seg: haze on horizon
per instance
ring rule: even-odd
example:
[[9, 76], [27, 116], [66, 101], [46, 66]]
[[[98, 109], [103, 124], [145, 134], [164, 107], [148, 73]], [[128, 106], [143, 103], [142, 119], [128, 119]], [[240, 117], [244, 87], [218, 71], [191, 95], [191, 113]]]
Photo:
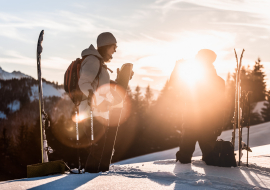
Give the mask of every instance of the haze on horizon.
[[118, 48], [113, 60], [108, 66], [115, 71], [110, 77], [115, 80], [115, 72], [124, 63], [133, 63], [135, 75], [131, 81], [131, 86], [139, 85], [143, 87], [149, 85], [155, 89], [161, 89], [170, 75], [176, 61], [182, 58], [187, 59], [194, 57], [198, 50], [206, 48], [211, 49], [217, 53], [217, 59], [215, 65], [217, 72], [222, 78], [226, 79], [228, 72], [233, 72], [236, 66], [233, 48], [235, 48], [240, 55], [242, 48], [246, 49], [243, 60], [243, 65], [252, 67], [259, 56], [265, 68], [268, 90], [270, 85], [270, 0], [203, 0], [199, 1], [191, 0], [163, 0], [111, 1], [107, 0], [93, 1], [80, 0], [75, 2], [70, 0], [57, 2], [50, 0], [42, 2], [29, 0], [24, 2], [12, 1], [1, 1], [0, 12], [0, 67], [9, 72], [17, 70], [36, 78], [36, 47], [38, 36], [41, 30], [45, 31], [43, 44], [42, 63], [42, 69], [43, 77], [51, 81], [56, 81], [62, 85], [65, 70], [72, 61], [81, 55], [81, 51], [91, 44], [96, 45], [96, 38], [100, 32], [110, 31], [114, 34], [118, 42]]

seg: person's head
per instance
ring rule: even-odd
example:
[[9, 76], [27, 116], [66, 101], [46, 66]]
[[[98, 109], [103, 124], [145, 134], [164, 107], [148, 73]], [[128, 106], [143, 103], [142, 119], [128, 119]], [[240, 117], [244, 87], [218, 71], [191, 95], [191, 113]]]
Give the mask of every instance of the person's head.
[[113, 58], [112, 56], [116, 51], [117, 46], [117, 42], [114, 36], [109, 32], [104, 32], [99, 35], [97, 39], [97, 49], [99, 53], [103, 58], [104, 62], [111, 62], [109, 61]]
[[202, 49], [197, 53], [196, 58], [196, 60], [205, 65], [206, 66], [211, 66], [214, 62], [215, 61], [217, 56], [215, 52], [211, 50], [207, 49]]

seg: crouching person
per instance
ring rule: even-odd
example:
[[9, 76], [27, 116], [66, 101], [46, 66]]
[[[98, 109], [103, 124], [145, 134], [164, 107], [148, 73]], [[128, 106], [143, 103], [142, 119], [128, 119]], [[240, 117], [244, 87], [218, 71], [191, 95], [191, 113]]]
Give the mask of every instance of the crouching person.
[[191, 163], [191, 159], [195, 148], [196, 142], [198, 142], [202, 152], [202, 159], [206, 162], [207, 157], [214, 147], [218, 136], [221, 134], [224, 121], [223, 116], [224, 118], [224, 101], [225, 83], [223, 79], [217, 75], [216, 71], [213, 64], [216, 58], [216, 54], [212, 51], [207, 49], [204, 49], [199, 51], [196, 57], [198, 64], [202, 66], [203, 70], [203, 78], [196, 82], [196, 84], [191, 87], [186, 89], [181, 89], [186, 93], [183, 97], [185, 105], [183, 117], [184, 117], [184, 122], [182, 131], [182, 135], [180, 145], [180, 150], [176, 154], [176, 159], [183, 163]]

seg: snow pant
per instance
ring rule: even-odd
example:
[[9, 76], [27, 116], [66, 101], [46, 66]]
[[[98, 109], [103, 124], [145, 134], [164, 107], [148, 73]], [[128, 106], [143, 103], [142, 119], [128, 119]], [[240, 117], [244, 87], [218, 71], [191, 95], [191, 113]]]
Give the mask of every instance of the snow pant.
[[176, 159], [178, 160], [182, 163], [191, 163], [191, 159], [194, 151], [195, 149], [196, 142], [198, 141], [200, 147], [202, 152], [202, 159], [205, 160], [205, 159], [213, 149], [214, 148], [217, 137], [218, 136], [214, 134], [214, 132], [200, 132], [193, 130], [185, 130], [182, 135], [182, 137], [180, 143], [180, 151], [178, 151], [176, 155]]
[[[117, 127], [115, 126], [113, 127], [109, 125], [105, 126], [96, 121], [93, 128], [94, 134], [94, 138], [95, 140], [91, 143], [90, 148], [90, 152], [85, 165], [85, 171], [91, 173], [97, 173], [101, 171], [104, 172], [109, 170], [109, 167], [114, 150], [113, 149], [117, 131]], [[91, 139], [91, 121], [92, 120], [88, 119], [84, 121], [84, 128], [85, 132], [88, 136], [89, 139]], [[119, 117], [119, 115], [114, 115], [112, 116], [116, 117]]]

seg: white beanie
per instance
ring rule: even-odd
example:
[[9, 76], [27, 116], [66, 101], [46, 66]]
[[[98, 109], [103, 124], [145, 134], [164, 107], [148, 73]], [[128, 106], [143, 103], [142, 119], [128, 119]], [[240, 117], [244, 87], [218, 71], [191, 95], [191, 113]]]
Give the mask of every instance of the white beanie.
[[97, 41], [97, 46], [98, 48], [103, 46], [110, 45], [117, 43], [116, 39], [113, 35], [113, 34], [109, 32], [105, 32], [103, 33], [102, 33], [98, 36]]

